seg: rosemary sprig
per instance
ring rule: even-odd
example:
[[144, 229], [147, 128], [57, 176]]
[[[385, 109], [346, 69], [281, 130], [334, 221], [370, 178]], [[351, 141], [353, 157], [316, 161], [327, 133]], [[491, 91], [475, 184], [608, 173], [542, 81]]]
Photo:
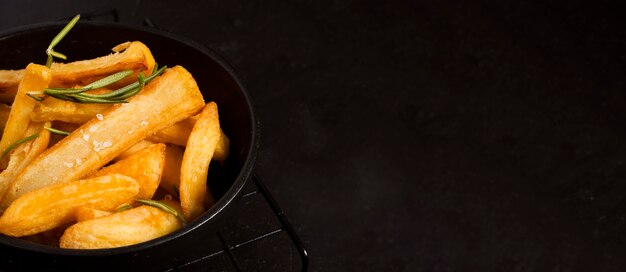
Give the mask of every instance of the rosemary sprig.
[[134, 208], [133, 207], [132, 205], [127, 203], [128, 204], [123, 204], [117, 207], [115, 211], [116, 212], [120, 212]]
[[35, 133], [37, 134], [34, 134], [18, 140], [10, 145], [6, 148], [4, 149], [0, 157], [0, 159], [4, 158], [9, 152], [17, 146], [23, 143], [34, 139], [38, 137], [39, 135], [39, 133]]
[[57, 129], [56, 129], [49, 127], [45, 127], [45, 129], [46, 129], [52, 133], [60, 135], [64, 135], [66, 136], [70, 134], [70, 132], [65, 131]]
[[65, 60], [68, 58], [65, 55], [58, 52], [54, 51], [54, 47], [61, 41], [74, 26], [78, 21], [80, 18], [80, 14], [78, 14], [55, 36], [51, 42], [46, 50], [46, 53], [48, 56], [46, 63], [46, 67], [50, 67], [53, 61], [53, 57], [59, 58]]
[[150, 76], [145, 77], [140, 73], [138, 76], [138, 81], [132, 83], [128, 85], [104, 94], [90, 94], [85, 92], [89, 90], [105, 87], [118, 81], [128, 76], [134, 72], [131, 70], [127, 70], [116, 73], [94, 82], [83, 87], [75, 89], [71, 88], [50, 88], [46, 89], [42, 92], [30, 92], [26, 94], [37, 101], [41, 101], [44, 99], [40, 95], [46, 94], [59, 99], [79, 103], [128, 103], [124, 99], [131, 97], [141, 91], [146, 84], [164, 72], [167, 67], [166, 65], [153, 72]]
[[178, 218], [185, 225], [186, 221], [182, 214], [177, 210], [168, 204], [162, 201], [152, 200], [137, 199], [136, 201], [140, 203], [158, 208], [171, 214]]

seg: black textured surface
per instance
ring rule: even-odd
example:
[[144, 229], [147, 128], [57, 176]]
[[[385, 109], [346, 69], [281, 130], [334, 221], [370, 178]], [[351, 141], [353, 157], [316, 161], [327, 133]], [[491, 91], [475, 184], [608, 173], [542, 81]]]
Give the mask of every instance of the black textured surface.
[[0, 6], [0, 29], [66, 17], [95, 10], [118, 9], [121, 22], [139, 24], [147, 17], [158, 27], [190, 37], [218, 51], [236, 67], [247, 84], [262, 124], [262, 143], [257, 168], [302, 237], [311, 254], [311, 271], [623, 271], [626, 267], [626, 205], [625, 86], [626, 35], [622, 8], [613, 1], [597, 1], [581, 4], [565, 1], [444, 3], [440, 1], [275, 1], [268, 3], [244, 1], [117, 1], [1, 1]]

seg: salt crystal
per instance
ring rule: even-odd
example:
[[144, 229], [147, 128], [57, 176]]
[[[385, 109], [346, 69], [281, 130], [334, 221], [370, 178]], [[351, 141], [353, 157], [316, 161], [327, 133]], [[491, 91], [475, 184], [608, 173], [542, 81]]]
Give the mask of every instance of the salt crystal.
[[67, 168], [71, 168], [75, 165], [71, 162], [64, 162], [64, 164]]
[[86, 141], [88, 141], [90, 137], [90, 135], [88, 134], [83, 134], [82, 138]]
[[76, 158], [76, 164], [77, 166], [82, 164], [82, 159], [80, 158]]
[[97, 127], [95, 126], [93, 126], [89, 128], [89, 132], [95, 132], [97, 129]]
[[103, 120], [103, 115], [101, 114], [96, 114], [96, 118], [99, 120]]
[[142, 125], [140, 126], [145, 126], [149, 124], [148, 121], [144, 120], [142, 120], [140, 124]]

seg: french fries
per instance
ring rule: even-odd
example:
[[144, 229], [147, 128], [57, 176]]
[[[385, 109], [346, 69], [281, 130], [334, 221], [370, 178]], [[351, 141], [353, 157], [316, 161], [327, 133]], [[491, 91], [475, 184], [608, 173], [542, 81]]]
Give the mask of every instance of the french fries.
[[79, 207], [78, 207], [75, 214], [77, 223], [78, 222], [80, 222], [97, 218], [113, 214], [113, 212], [104, 210], [97, 209], [92, 207], [85, 206], [81, 206]]
[[5, 103], [12, 103], [14, 99], [17, 92], [18, 86], [24, 75], [24, 70], [0, 70], [0, 102]]
[[51, 148], [47, 150], [22, 171], [16, 178], [0, 203], [0, 208], [5, 207], [20, 196], [26, 193], [49, 185], [78, 179], [93, 172], [107, 163], [127, 149], [153, 133], [188, 117], [199, 110], [204, 104], [202, 96], [193, 77], [180, 65], [167, 70], [159, 77], [147, 84], [141, 92], [133, 97], [125, 104], [117, 104], [97, 118], [92, 119]]
[[131, 209], [90, 220], [83, 221], [71, 226], [65, 231], [60, 240], [60, 248], [85, 249], [112, 248], [135, 244], [157, 238], [172, 232], [181, 227], [181, 222], [173, 215], [158, 208], [147, 206], [141, 206]]
[[50, 126], [50, 122], [44, 123], [30, 123], [29, 127], [25, 134], [27, 136], [38, 134], [39, 136], [33, 140], [22, 144], [16, 147], [10, 154], [8, 167], [0, 174], [0, 196], [4, 195], [10, 183], [18, 173], [28, 165], [34, 158], [40, 154], [47, 148], [50, 138], [50, 132], [45, 128]]
[[211, 160], [220, 137], [220, 127], [217, 106], [214, 102], [208, 103], [200, 114], [189, 137], [187, 146], [183, 156], [179, 189], [182, 211], [185, 219], [189, 221], [194, 219], [205, 211], [205, 207], [213, 204], [214, 200], [206, 185], [207, 171]]
[[15, 100], [13, 104], [0, 141], [0, 152], [4, 151], [8, 147], [23, 137], [23, 135], [27, 128], [30, 122], [30, 115], [37, 102], [27, 95], [28, 92], [41, 90], [47, 88], [51, 79], [51, 74], [49, 69], [45, 66], [34, 64], [29, 64], [25, 70], [23, 79], [19, 85]]
[[[24, 70], [0, 70], [0, 128], [3, 132], [0, 141], [0, 168], [6, 167], [0, 174], [0, 233], [44, 244], [77, 249], [111, 248], [139, 243], [165, 235], [178, 229], [185, 223], [196, 218], [215, 202], [206, 181], [210, 162], [214, 160], [225, 163], [230, 151], [230, 141], [220, 126], [217, 105], [213, 102], [206, 104], [193, 76], [184, 67], [176, 66], [153, 73], [156, 63], [148, 47], [138, 40], [114, 46], [113, 54], [93, 59], [66, 63], [52, 63], [50, 47], [48, 67], [30, 63]], [[161, 201], [151, 200], [163, 197]]]
[[0, 218], [0, 232], [6, 235], [18, 237], [33, 234], [52, 229], [75, 220], [75, 214], [78, 207], [86, 206], [104, 210], [112, 210], [122, 204], [133, 200], [139, 191], [139, 184], [130, 177], [117, 174], [57, 184], [27, 193], [14, 201]]
[[165, 144], [159, 143], [161, 144], [154, 144], [130, 156], [96, 172], [89, 177], [97, 177], [116, 173], [128, 176], [134, 179], [139, 183], [140, 189], [137, 197], [140, 199], [151, 199], [159, 184], [163, 171], [165, 159]]

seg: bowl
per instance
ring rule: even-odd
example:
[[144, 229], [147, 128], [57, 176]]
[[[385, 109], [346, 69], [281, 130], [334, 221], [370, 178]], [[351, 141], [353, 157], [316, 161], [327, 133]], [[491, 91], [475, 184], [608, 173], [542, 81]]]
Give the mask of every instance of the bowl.
[[[63, 249], [34, 243], [0, 234], [0, 270], [24, 270], [37, 267], [44, 267], [48, 270], [130, 270], [151, 271], [166, 270], [199, 257], [201, 249], [206, 246], [206, 237], [214, 236], [223, 218], [227, 216], [235, 200], [241, 196], [243, 186], [250, 179], [258, 147], [258, 126], [250, 99], [242, 83], [231, 66], [213, 51], [202, 45], [187, 38], [155, 29], [107, 22], [79, 22], [54, 49], [69, 56], [67, 62], [98, 57], [111, 53], [111, 48], [120, 43], [136, 40], [145, 43], [150, 49], [158, 64], [167, 66], [182, 65], [194, 76], [206, 102], [215, 101], [219, 106], [221, 127], [231, 140], [231, 154], [223, 165], [212, 163], [209, 170], [208, 184], [217, 200], [215, 204], [199, 217], [171, 234], [143, 243], [119, 248], [88, 250]], [[45, 48], [65, 24], [59, 22], [30, 25], [0, 32], [0, 69], [21, 69], [31, 62], [44, 64], [46, 59]]]

